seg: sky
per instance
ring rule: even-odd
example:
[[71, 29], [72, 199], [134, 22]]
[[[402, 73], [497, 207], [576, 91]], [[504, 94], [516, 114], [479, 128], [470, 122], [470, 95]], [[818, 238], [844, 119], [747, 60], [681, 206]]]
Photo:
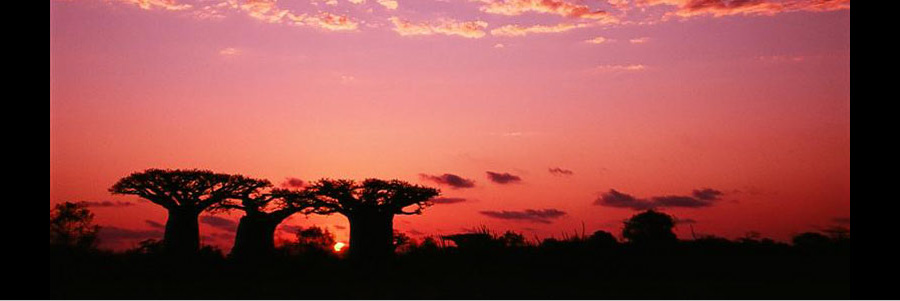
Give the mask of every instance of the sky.
[[[394, 228], [415, 238], [464, 232], [484, 226], [498, 232], [513, 230], [538, 239], [604, 230], [620, 235], [623, 220], [647, 208], [662, 211], [677, 217], [676, 233], [683, 239], [710, 234], [734, 239], [752, 232], [783, 241], [798, 233], [850, 223], [850, 0], [291, 0], [271, 1], [199, 0], [50, 1], [50, 205], [66, 201], [85, 202], [96, 215], [103, 248], [126, 249], [147, 238], [160, 238], [166, 210], [132, 196], [112, 195], [106, 190], [120, 178], [148, 168], [203, 169], [267, 179], [278, 185], [324, 178], [393, 178], [442, 189], [441, 199], [420, 216], [397, 216]], [[201, 215], [202, 242], [229, 249], [239, 213]], [[345, 242], [350, 231], [343, 216], [295, 216], [284, 223], [278, 239], [289, 240], [292, 227], [324, 226]]]

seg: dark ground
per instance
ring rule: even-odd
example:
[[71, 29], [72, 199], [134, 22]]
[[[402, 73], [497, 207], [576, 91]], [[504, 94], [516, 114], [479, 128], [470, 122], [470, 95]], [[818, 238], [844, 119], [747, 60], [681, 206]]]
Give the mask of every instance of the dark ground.
[[774, 299], [851, 299], [849, 246], [838, 250], [807, 250], [781, 245], [762, 247], [730, 243], [723, 245], [681, 242], [677, 247], [661, 249], [636, 249], [626, 245], [608, 248], [600, 248], [581, 245], [507, 248], [478, 250], [444, 249], [416, 250], [400, 255], [386, 268], [359, 267], [332, 256], [318, 255], [279, 257], [266, 263], [240, 264], [225, 259], [215, 252], [205, 252], [191, 260], [177, 262], [157, 254], [82, 252], [51, 249], [51, 289], [46, 298], [87, 299], [365, 299]]

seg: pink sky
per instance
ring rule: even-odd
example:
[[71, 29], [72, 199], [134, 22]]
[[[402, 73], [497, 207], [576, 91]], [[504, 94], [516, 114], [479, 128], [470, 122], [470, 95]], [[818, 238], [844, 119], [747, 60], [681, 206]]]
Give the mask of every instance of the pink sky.
[[[752, 230], [783, 241], [796, 233], [834, 225], [834, 219], [850, 217], [850, 21], [849, 0], [791, 0], [787, 1], [657, 0], [606, 1], [592, 0], [455, 0], [337, 1], [111, 0], [107, 1], [51, 1], [50, 201], [131, 202], [131, 206], [92, 207], [99, 225], [137, 231], [154, 230], [146, 221], [165, 222], [165, 210], [130, 196], [111, 196], [106, 189], [122, 176], [148, 168], [200, 168], [264, 178], [280, 183], [287, 178], [394, 178], [440, 187], [445, 197], [466, 198], [464, 202], [436, 205], [421, 216], [397, 217], [395, 227], [410, 234], [449, 234], [484, 225], [496, 231], [514, 230], [542, 238], [582, 229], [620, 232], [622, 220], [638, 211], [594, 204], [610, 188], [648, 201], [655, 196], [690, 196], [694, 189], [711, 188], [724, 193], [704, 207], [667, 206], [661, 210], [692, 221], [694, 232], [735, 238]], [[566, 212], [543, 223], [530, 219], [498, 219], [482, 211], [519, 211], [553, 209]], [[347, 221], [340, 216], [307, 218], [298, 215], [285, 224], [326, 226], [345, 241]], [[473, 188], [452, 189], [420, 177], [448, 173], [476, 181]], [[230, 247], [228, 232], [204, 224], [205, 243]], [[486, 171], [515, 174], [522, 181], [500, 185], [486, 178]], [[133, 247], [134, 240], [106, 239], [106, 247]], [[689, 224], [678, 225], [680, 236], [690, 238]], [[573, 171], [571, 175], [550, 173], [550, 167]], [[240, 213], [220, 217], [236, 219]]]

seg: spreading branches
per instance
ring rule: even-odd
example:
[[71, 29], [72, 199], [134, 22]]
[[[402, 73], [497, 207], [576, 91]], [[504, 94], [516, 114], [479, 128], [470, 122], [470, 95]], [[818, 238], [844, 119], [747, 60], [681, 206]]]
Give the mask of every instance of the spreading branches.
[[112, 193], [134, 195], [146, 199], [167, 209], [174, 209], [191, 210], [197, 213], [213, 205], [218, 204], [230, 198], [239, 198], [250, 195], [261, 188], [271, 186], [270, 181], [255, 179], [239, 175], [232, 175], [203, 170], [192, 169], [188, 170], [148, 169], [141, 172], [135, 172], [121, 179], [108, 190]]
[[[322, 179], [311, 184], [307, 189], [306, 193], [312, 196], [316, 201], [317, 213], [326, 214], [337, 212], [344, 214], [352, 214], [357, 211], [379, 212], [386, 214], [421, 214], [423, 210], [432, 204], [431, 199], [441, 193], [438, 189], [411, 184], [407, 182], [396, 180], [367, 179], [360, 183], [349, 180], [342, 180]], [[405, 212], [404, 207], [416, 206]]]

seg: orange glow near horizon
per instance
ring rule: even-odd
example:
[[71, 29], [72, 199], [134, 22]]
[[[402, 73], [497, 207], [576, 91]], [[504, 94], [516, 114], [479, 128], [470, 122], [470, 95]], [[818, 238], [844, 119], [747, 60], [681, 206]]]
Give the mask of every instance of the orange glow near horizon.
[[[360, 180], [371, 177], [403, 180], [442, 189], [442, 198], [420, 216], [396, 216], [395, 229], [414, 238], [453, 234], [484, 226], [496, 232], [514, 230], [528, 237], [560, 237], [564, 232], [605, 230], [619, 236], [623, 221], [643, 208], [657, 208], [678, 217], [678, 236], [709, 235], [736, 238], [752, 232], [783, 241], [800, 232], [850, 224], [850, 0], [745, 1], [733, 6], [691, 6], [692, 1], [550, 1], [439, 1], [400, 0], [386, 7], [375, 1], [51, 1], [50, 116], [50, 202], [87, 201], [103, 229], [102, 247], [122, 250], [145, 238], [160, 238], [167, 215], [163, 208], [131, 196], [110, 195], [106, 190], [122, 176], [149, 168], [197, 168], [267, 179], [278, 185], [293, 178], [306, 182], [326, 177]], [[240, 212], [229, 212], [201, 221], [202, 243], [230, 249]], [[349, 224], [343, 216], [295, 216], [284, 222], [277, 238], [291, 240], [291, 227], [319, 225], [335, 235], [337, 241], [349, 241]]]

